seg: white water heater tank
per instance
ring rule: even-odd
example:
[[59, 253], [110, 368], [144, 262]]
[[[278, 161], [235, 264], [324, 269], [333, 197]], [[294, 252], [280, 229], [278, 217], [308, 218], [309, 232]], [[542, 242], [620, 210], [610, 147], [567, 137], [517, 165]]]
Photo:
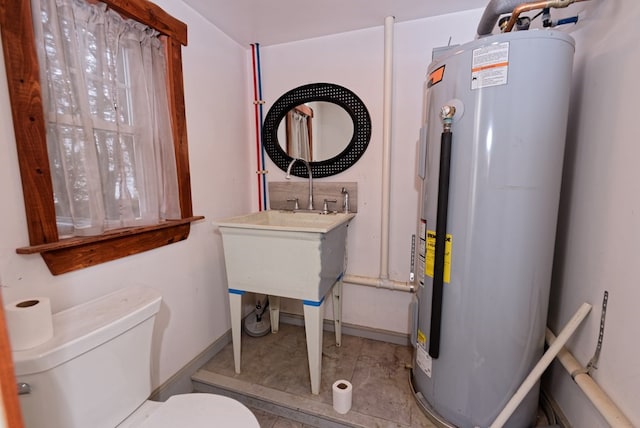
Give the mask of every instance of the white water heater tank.
[[[565, 33], [554, 30], [533, 30], [500, 34], [475, 40], [444, 52], [430, 64], [425, 98], [427, 115], [423, 130], [419, 171], [423, 186], [416, 258], [418, 289], [414, 332], [415, 353], [412, 384], [419, 402], [439, 426], [486, 427], [490, 425], [539, 359], [543, 351], [562, 172], [575, 41]], [[456, 108], [451, 124], [447, 201], [439, 203], [443, 124], [441, 110], [445, 105]], [[521, 428], [535, 425], [539, 390], [536, 386], [504, 426]], [[439, 205], [446, 208], [446, 234], [436, 237]], [[444, 239], [443, 255], [438, 259], [435, 250], [437, 239]], [[436, 284], [438, 266], [442, 266], [441, 284]]]

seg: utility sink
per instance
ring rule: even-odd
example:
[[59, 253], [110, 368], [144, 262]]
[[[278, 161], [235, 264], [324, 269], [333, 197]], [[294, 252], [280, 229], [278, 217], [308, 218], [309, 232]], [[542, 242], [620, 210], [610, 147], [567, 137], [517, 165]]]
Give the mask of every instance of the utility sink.
[[335, 213], [323, 214], [319, 212], [268, 210], [221, 220], [217, 222], [222, 235], [229, 288], [312, 301], [320, 301], [344, 271], [344, 259], [348, 224], [355, 214]]
[[319, 394], [322, 356], [322, 340], [325, 297], [332, 291], [336, 346], [341, 346], [342, 280], [345, 268], [346, 239], [348, 224], [355, 215], [351, 213], [327, 213], [304, 211], [286, 211], [268, 210], [226, 219], [215, 222], [222, 235], [228, 284], [235, 369], [236, 373], [240, 373], [241, 363], [241, 342], [242, 296], [246, 291], [269, 295], [269, 304], [272, 334], [278, 331], [280, 297], [300, 299], [303, 303], [312, 394]]
[[293, 211], [275, 210], [267, 210], [218, 221], [216, 224], [221, 227], [230, 227], [254, 229], [292, 231], [326, 233], [341, 225], [349, 222], [356, 214], [351, 213], [346, 214], [342, 213], [331, 212], [325, 214], [320, 211], [298, 210]]

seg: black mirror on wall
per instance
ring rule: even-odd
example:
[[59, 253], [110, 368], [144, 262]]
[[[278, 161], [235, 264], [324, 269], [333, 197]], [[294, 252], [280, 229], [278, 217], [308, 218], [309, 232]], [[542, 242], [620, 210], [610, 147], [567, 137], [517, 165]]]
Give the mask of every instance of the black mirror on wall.
[[[262, 128], [263, 145], [270, 158], [281, 170], [286, 171], [289, 164], [295, 158], [301, 158], [309, 161], [314, 178], [327, 177], [341, 172], [352, 166], [364, 153], [369, 143], [371, 135], [371, 120], [368, 110], [360, 98], [347, 88], [332, 83], [312, 83], [295, 88], [282, 95], [273, 105], [268, 112]], [[300, 177], [307, 177], [307, 167], [300, 161], [293, 165], [291, 174]]]

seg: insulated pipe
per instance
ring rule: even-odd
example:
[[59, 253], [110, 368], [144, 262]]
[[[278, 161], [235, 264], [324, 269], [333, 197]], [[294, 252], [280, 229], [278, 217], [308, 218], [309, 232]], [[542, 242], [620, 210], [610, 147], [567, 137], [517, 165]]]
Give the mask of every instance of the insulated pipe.
[[449, 196], [450, 170], [452, 143], [451, 123], [455, 114], [455, 107], [449, 106], [444, 106], [441, 111], [444, 127], [441, 138], [437, 204], [436, 225], [436, 231], [434, 258], [433, 288], [431, 306], [431, 315], [429, 345], [429, 354], [434, 360], [439, 357], [440, 338], [441, 332], [443, 290], [444, 282], [445, 254], [447, 234], [447, 227]]
[[383, 100], [383, 144], [382, 153], [383, 157], [382, 172], [381, 232], [380, 267], [380, 278], [385, 281], [389, 276], [389, 245], [390, 201], [391, 161], [391, 124], [392, 102], [393, 66], [393, 34], [394, 16], [389, 16], [385, 18], [384, 29], [384, 67]]
[[[599, 386], [583, 367], [569, 351], [564, 345], [558, 353], [558, 359], [580, 388], [608, 423], [614, 427], [632, 427], [633, 425], [617, 406]], [[547, 327], [546, 332], [546, 341], [550, 346], [554, 344], [557, 339], [553, 333]]]
[[517, 408], [528, 393], [538, 381], [541, 376], [584, 319], [591, 309], [591, 305], [584, 302], [575, 314], [559, 334], [556, 341], [548, 348], [541, 358], [503, 409], [489, 428], [498, 428], [502, 427]]

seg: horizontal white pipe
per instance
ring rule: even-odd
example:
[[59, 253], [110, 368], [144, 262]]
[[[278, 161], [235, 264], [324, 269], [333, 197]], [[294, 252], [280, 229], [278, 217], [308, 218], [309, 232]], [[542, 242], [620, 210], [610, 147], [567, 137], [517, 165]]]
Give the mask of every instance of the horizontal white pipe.
[[563, 347], [592, 308], [589, 303], [583, 303], [576, 313], [558, 336], [556, 341], [552, 344], [532, 370], [495, 420], [490, 426], [490, 428], [501, 428], [508, 420], [534, 385], [536, 384], [543, 373]]
[[[608, 423], [613, 427], [633, 427], [632, 423], [586, 371], [585, 369], [569, 351], [564, 345], [558, 354], [558, 359], [580, 388]], [[553, 333], [547, 327], [546, 334], [547, 344], [552, 345], [557, 339]]]
[[378, 288], [408, 292], [414, 292], [415, 290], [414, 285], [409, 282], [404, 282], [393, 280], [386, 278], [378, 278], [347, 274], [343, 278], [343, 282], [359, 285], [368, 286]]

